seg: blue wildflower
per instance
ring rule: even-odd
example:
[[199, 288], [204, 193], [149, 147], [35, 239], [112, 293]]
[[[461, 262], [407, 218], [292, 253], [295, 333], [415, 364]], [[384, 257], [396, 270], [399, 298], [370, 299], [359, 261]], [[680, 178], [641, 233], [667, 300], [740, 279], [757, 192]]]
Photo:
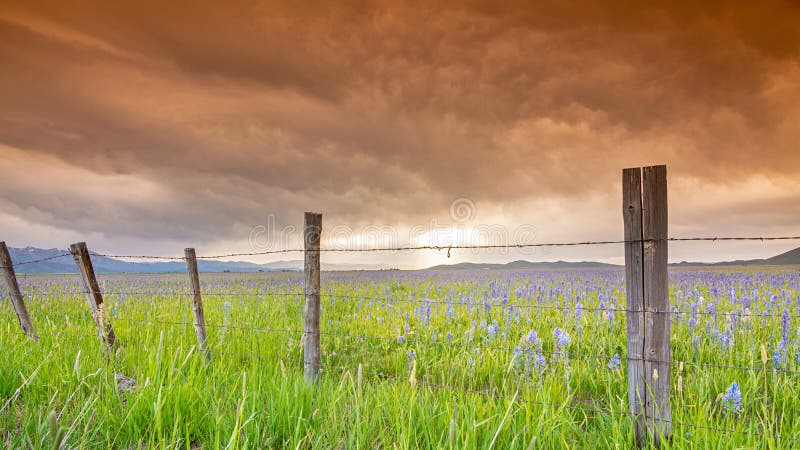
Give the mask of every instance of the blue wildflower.
[[538, 353], [535, 358], [533, 363], [535, 368], [537, 372], [537, 374], [541, 375], [547, 365], [545, 357], [540, 353]]
[[614, 371], [618, 370], [620, 366], [620, 360], [619, 356], [616, 352], [612, 357], [610, 361], [608, 362], [607, 366], [609, 370]]
[[499, 326], [496, 321], [489, 325], [487, 329], [488, 339], [492, 340], [496, 337], [499, 331]]
[[781, 321], [781, 325], [782, 337], [784, 341], [788, 342], [790, 338], [791, 328], [791, 321], [790, 312], [788, 309], [784, 309]]
[[719, 338], [721, 347], [726, 350], [730, 348], [730, 347], [733, 342], [733, 337], [729, 330], [727, 328], [720, 336]]
[[541, 342], [535, 330], [531, 330], [528, 334], [524, 335], [520, 340], [519, 345], [514, 348], [514, 363], [517, 368], [523, 369], [524, 373], [528, 376], [532, 374], [532, 369], [536, 370], [539, 375], [546, 365], [546, 361], [541, 354]]
[[782, 367], [783, 363], [783, 358], [780, 351], [776, 350], [773, 355], [772, 361], [775, 369], [779, 369]]
[[723, 398], [723, 405], [726, 413], [737, 413], [741, 410], [742, 406], [742, 395], [741, 391], [737, 382], [733, 382], [730, 386], [725, 392]]
[[555, 354], [561, 354], [569, 346], [570, 342], [570, 337], [568, 333], [560, 328], [555, 328], [553, 332], [554, 339], [555, 343]]
[[541, 345], [542, 347], [541, 341], [538, 336], [535, 330], [531, 330], [526, 337], [527, 343], [531, 346], [538, 351], [541, 351]]

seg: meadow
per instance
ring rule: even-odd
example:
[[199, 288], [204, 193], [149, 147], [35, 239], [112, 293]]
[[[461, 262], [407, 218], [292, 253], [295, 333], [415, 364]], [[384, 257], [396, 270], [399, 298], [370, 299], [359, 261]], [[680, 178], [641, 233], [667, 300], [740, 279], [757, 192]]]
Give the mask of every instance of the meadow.
[[[334, 272], [322, 274], [322, 371], [318, 386], [308, 386], [303, 377], [303, 318], [302, 273], [201, 274], [211, 363], [197, 353], [187, 275], [99, 275], [108, 313], [119, 343], [113, 355], [103, 351], [78, 276], [20, 276], [20, 284], [40, 340], [35, 344], [22, 333], [4, 290], [0, 308], [0, 440], [7, 448], [129, 448], [504, 448], [630, 448], [634, 431], [627, 413], [625, 286], [622, 270], [506, 271]], [[683, 269], [670, 272], [673, 438], [666, 448], [800, 448], [800, 343], [800, 274], [796, 269]]]

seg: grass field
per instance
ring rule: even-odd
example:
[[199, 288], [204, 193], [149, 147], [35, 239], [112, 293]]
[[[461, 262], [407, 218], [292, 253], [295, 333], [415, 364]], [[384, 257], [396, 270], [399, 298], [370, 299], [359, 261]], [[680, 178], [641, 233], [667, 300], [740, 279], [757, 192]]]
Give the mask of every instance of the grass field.
[[[0, 439], [8, 448], [55, 448], [57, 439], [69, 448], [628, 448], [634, 440], [627, 407], [624, 277], [620, 270], [530, 272], [496, 271], [323, 273], [322, 281], [322, 373], [319, 385], [308, 387], [303, 379], [302, 356], [303, 301], [301, 274], [201, 274], [211, 357], [210, 365], [197, 353], [186, 275], [100, 276], [107, 309], [119, 343], [115, 354], [104, 354], [77, 276], [22, 276], [19, 280], [40, 338], [35, 344], [22, 334], [5, 293], [0, 306]], [[800, 275], [796, 270], [776, 268], [760, 271], [739, 269], [672, 271], [670, 279], [673, 310], [672, 373], [673, 448], [790, 448], [800, 446], [799, 373]]]

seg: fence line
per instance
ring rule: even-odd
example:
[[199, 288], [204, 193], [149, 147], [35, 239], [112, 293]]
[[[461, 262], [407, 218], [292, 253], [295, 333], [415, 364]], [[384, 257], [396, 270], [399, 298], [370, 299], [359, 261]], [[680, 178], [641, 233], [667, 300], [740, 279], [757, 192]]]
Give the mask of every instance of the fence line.
[[[714, 242], [731, 241], [759, 241], [800, 240], [800, 236], [745, 236], [725, 237], [713, 236], [711, 237], [672, 237], [664, 239], [607, 240], [570, 242], [532, 243], [488, 244], [429, 245], [363, 248], [320, 248], [319, 251], [324, 252], [356, 253], [363, 252], [411, 251], [430, 250], [438, 251], [466, 249], [502, 249], [550, 247], [586, 246], [620, 244], [654, 242], [660, 241], [679, 242], [704, 241]], [[300, 248], [272, 250], [254, 252], [242, 252], [214, 255], [197, 256], [197, 259], [220, 259], [243, 256], [255, 256], [285, 253], [301, 253], [306, 250]], [[136, 255], [120, 255], [97, 253], [93, 253], [94, 256], [127, 259], [151, 259], [184, 260], [185, 257]]]
[[[567, 351], [557, 351], [535, 350], [535, 353], [552, 357], [561, 357], [603, 360], [607, 362], [616, 356], [622, 362], [643, 361], [667, 363], [677, 367], [681, 365], [708, 368], [763, 372], [775, 374], [783, 374], [800, 375], [800, 371], [773, 368], [768, 370], [768, 364], [761, 366], [726, 365], [696, 362], [687, 360], [661, 360], [653, 358], [638, 358], [621, 355], [576, 353]], [[454, 348], [492, 350], [499, 350], [513, 352], [521, 349], [517, 347], [486, 345], [478, 343], [468, 343], [448, 342], [437, 340], [427, 340], [410, 338], [400, 341], [397, 337], [353, 334], [349, 333], [320, 331], [320, 335], [366, 340], [376, 340], [404, 344], [418, 344], [428, 346], [441, 346]], [[215, 324], [207, 323], [205, 327], [263, 332], [290, 334], [306, 334], [305, 330], [246, 326], [227, 324]], [[145, 319], [138, 319], [121, 316], [112, 316], [112, 320], [148, 324], [187, 326], [191, 322], [164, 321]], [[521, 338], [525, 337], [524, 333]]]
[[[673, 360], [670, 344], [672, 317], [703, 315], [745, 317], [772, 317], [791, 318], [800, 316], [787, 314], [775, 314], [769, 308], [762, 313], [703, 311], [678, 311], [669, 306], [667, 250], [669, 242], [767, 241], [800, 240], [800, 236], [725, 237], [669, 237], [667, 230], [666, 166], [623, 169], [623, 218], [625, 239], [575, 242], [450, 245], [416, 245], [364, 248], [320, 248], [322, 226], [320, 214], [305, 213], [304, 248], [196, 256], [190, 247], [182, 257], [147, 255], [117, 255], [89, 252], [84, 242], [73, 244], [69, 253], [16, 263], [20, 266], [73, 256], [92, 310], [92, 316], [102, 343], [111, 350], [116, 342], [110, 319], [129, 322], [187, 326], [189, 321], [150, 320], [104, 314], [103, 295], [94, 273], [90, 256], [129, 259], [186, 261], [193, 292], [159, 293], [155, 295], [192, 296], [194, 319], [192, 324], [196, 331], [200, 352], [205, 353], [205, 326], [224, 329], [302, 334], [303, 360], [255, 354], [219, 353], [228, 356], [263, 358], [303, 363], [305, 378], [310, 385], [316, 383], [320, 369], [327, 368], [320, 363], [320, 357], [334, 357], [320, 353], [320, 336], [403, 343], [412, 345], [445, 346], [460, 349], [480, 349], [512, 351], [512, 362], [521, 347], [495, 346], [481, 342], [473, 343], [474, 325], [466, 342], [452, 342], [432, 339], [361, 335], [346, 332], [320, 330], [320, 297], [377, 301], [390, 305], [401, 302], [476, 307], [512, 307], [533, 310], [625, 312], [627, 332], [627, 356], [571, 353], [557, 347], [555, 353], [537, 348], [532, 353], [559, 358], [580, 357], [624, 361], [628, 362], [628, 411], [614, 411], [567, 404], [530, 401], [529, 403], [599, 413], [631, 416], [637, 445], [645, 444], [649, 438], [655, 446], [670, 439], [672, 424], [735, 433], [740, 431], [672, 421], [670, 404], [670, 370], [674, 365], [797, 375], [800, 371], [769, 369], [765, 359], [763, 367], [715, 364]], [[447, 257], [455, 249], [501, 249], [605, 245], [625, 243], [625, 277], [626, 307], [619, 309], [613, 304], [609, 307], [562, 304], [461, 301], [342, 295], [320, 292], [320, 252], [447, 251]], [[305, 258], [303, 292], [207, 292], [201, 292], [196, 261], [256, 255], [302, 252]], [[223, 324], [205, 324], [202, 308], [202, 296], [234, 297], [255, 296], [301, 296], [305, 297], [305, 329], [298, 330]], [[431, 382], [421, 378], [413, 383], [426, 387], [495, 396], [497, 390], [475, 390]], [[154, 295], [138, 291], [107, 291], [106, 295]], [[12, 261], [3, 264], [7, 276], [13, 277]], [[397, 375], [379, 374], [382, 378], [399, 379]], [[779, 439], [799, 439], [770, 435]]]
[[[630, 309], [617, 307], [582, 306], [578, 308], [575, 303], [559, 305], [537, 303], [499, 302], [481, 302], [455, 301], [424, 299], [410, 299], [398, 297], [391, 297], [359, 296], [340, 294], [323, 294], [319, 296], [334, 299], [354, 299], [375, 301], [387, 304], [400, 303], [418, 303], [424, 305], [466, 306], [481, 307], [512, 307], [521, 309], [538, 310], [631, 313], [650, 313], [671, 314], [677, 316], [687, 315], [716, 316], [727, 316], [743, 318], [777, 318], [800, 319], [800, 315], [796, 314], [745, 312], [696, 310], [678, 310], [662, 311], [653, 308], [647, 309]], [[200, 291], [204, 297], [244, 297], [275, 296], [292, 297], [303, 296], [304, 292], [268, 291], [236, 292], [232, 293], [226, 292]], [[138, 291], [91, 291], [82, 290], [78, 291], [60, 292], [58, 294], [78, 295], [99, 292], [105, 295], [136, 295], [159, 296], [191, 296], [192, 293], [178, 291], [160, 292]]]
[[[726, 237], [713, 236], [709, 237], [671, 237], [664, 239], [605, 240], [597, 241], [533, 243], [489, 244], [484, 245], [480, 244], [432, 245], [408, 246], [363, 248], [319, 248], [320, 252], [338, 252], [347, 253], [370, 252], [433, 250], [438, 251], [468, 249], [502, 249], [552, 247], [605, 245], [669, 241], [667, 242], [684, 242], [701, 241], [714, 242], [737, 241], [761, 241], [800, 240], [800, 236], [744, 236]], [[197, 256], [195, 258], [208, 260], [244, 256], [255, 256], [286, 253], [301, 253], [306, 250], [300, 248], [293, 248], [253, 252], [241, 252], [215, 255]], [[94, 252], [90, 252], [91, 256], [125, 259], [144, 259], [178, 261], [186, 261], [186, 256], [138, 255], [122, 255]], [[37, 263], [65, 257], [72, 256], [69, 252], [62, 254], [33, 260], [14, 262], [14, 267], [18, 266]]]
[[[751, 436], [768, 437], [793, 441], [800, 441], [800, 437], [793, 437], [783, 436], [779, 434], [755, 434], [745, 430], [741, 430], [729, 429], [704, 425], [687, 423], [673, 420], [669, 423], [681, 426], [722, 432], [742, 434]], [[581, 406], [570, 405], [563, 403], [554, 403], [526, 400], [516, 400], [522, 403], [526, 403], [557, 408], [562, 408], [594, 413], [614, 415], [629, 415], [628, 411], [619, 411], [604, 409], [589, 408]], [[442, 389], [486, 396], [492, 396], [492, 390], [487, 390], [465, 389], [454, 386], [427, 382], [420, 380], [417, 383], [421, 385], [438, 389]], [[371, 375], [378, 378], [386, 378], [396, 380], [404, 380], [405, 378], [399, 376], [373, 372]]]
[[[583, 306], [576, 308], [574, 304], [557, 305], [536, 303], [518, 303], [511, 301], [507, 303], [451, 301], [424, 299], [412, 299], [346, 295], [334, 294], [321, 294], [319, 296], [334, 299], [355, 299], [375, 301], [387, 304], [400, 303], [418, 303], [424, 305], [466, 306], [481, 307], [512, 307], [522, 309], [539, 310], [575, 311], [598, 312], [631, 313], [641, 313], [646, 312], [668, 314], [679, 316], [690, 316], [694, 315], [707, 316], [726, 316], [742, 318], [775, 318], [800, 319], [800, 315], [796, 314], [745, 312], [719, 311], [713, 312], [705, 310], [692, 311], [688, 310], [680, 310], [660, 311], [656, 309], [630, 309], [613, 307]], [[202, 295], [209, 297], [245, 297], [274, 296], [295, 297], [305, 295], [301, 292], [285, 292], [257, 291], [241, 293], [208, 292], [203, 290]], [[118, 291], [96, 291], [106, 295], [136, 295], [159, 296], [177, 296], [190, 297], [191, 293], [179, 292]], [[93, 292], [83, 290], [79, 291], [59, 292], [59, 294], [72, 295], [88, 294]], [[32, 299], [31, 295], [23, 294]]]
[[[729, 433], [791, 441], [800, 441], [800, 437], [785, 436], [775, 433], [770, 434], [756, 433], [746, 430], [741, 430], [689, 423], [671, 419], [670, 423], [678, 426], [720, 432]], [[560, 408], [589, 413], [628, 416], [629, 412], [558, 403], [520, 399], [516, 402], [554, 408]], [[425, 381], [421, 374], [417, 384], [424, 387], [485, 396], [499, 397], [492, 388], [480, 389], [466, 389], [455, 386]], [[304, 359], [256, 354], [252, 353], [246, 354], [221, 351], [214, 351], [214, 355], [296, 363], [304, 363]], [[783, 373], [800, 374], [798, 371], [766, 370], [762, 367], [729, 366], [681, 361], [670, 361], [672, 365], [681, 364], [708, 367], [761, 371], [765, 371], [769, 373]], [[229, 325], [210, 324], [206, 323], [208, 327], [294, 333], [302, 334], [305, 330], [278, 329]], [[114, 316], [113, 320], [170, 325], [188, 326], [189, 322], [179, 322], [144, 320], [132, 319], [124, 317]], [[374, 378], [408, 382], [408, 377], [376, 372], [364, 372], [364, 374]], [[614, 355], [596, 355], [565, 352], [563, 354], [571, 358], [580, 357], [603, 359], [609, 359]], [[471, 345], [451, 344], [455, 347], [484, 348], [493, 349], [514, 350], [510, 347], [489, 347], [477, 345]], [[367, 336], [339, 333], [321, 333], [327, 335], [361, 338], [372, 338], [375, 336]], [[339, 367], [320, 365], [323, 369], [328, 370], [335, 369], [340, 371], [355, 370]], [[341, 354], [322, 354], [323, 358], [350, 356]], [[555, 356], [562, 355], [554, 352], [541, 351], [542, 354]], [[636, 358], [627, 358], [620, 356], [621, 361], [636, 360]], [[406, 340], [410, 343], [426, 343], [419, 340]], [[391, 341], [397, 341], [397, 338], [385, 337]], [[746, 418], [739, 417], [740, 421]]]

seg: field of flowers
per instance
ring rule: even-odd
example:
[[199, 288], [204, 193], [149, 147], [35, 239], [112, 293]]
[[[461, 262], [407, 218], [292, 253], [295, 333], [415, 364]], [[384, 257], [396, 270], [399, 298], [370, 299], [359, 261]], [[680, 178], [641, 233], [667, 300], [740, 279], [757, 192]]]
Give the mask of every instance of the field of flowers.
[[[59, 441], [71, 448], [628, 448], [633, 441], [633, 430], [627, 412], [625, 288], [622, 270], [568, 271], [481, 271], [324, 273], [322, 277], [322, 371], [319, 386], [307, 387], [302, 370], [303, 291], [301, 274], [200, 274], [212, 362], [208, 365], [197, 352], [186, 275], [111, 275], [99, 277], [119, 346], [114, 354], [103, 353], [78, 276], [27, 276], [19, 280], [40, 339], [35, 344], [22, 334], [4, 290], [0, 311], [0, 441], [8, 448], [54, 448]], [[671, 272], [673, 448], [800, 448], [800, 272], [783, 268], [730, 270], [685, 269]]]

